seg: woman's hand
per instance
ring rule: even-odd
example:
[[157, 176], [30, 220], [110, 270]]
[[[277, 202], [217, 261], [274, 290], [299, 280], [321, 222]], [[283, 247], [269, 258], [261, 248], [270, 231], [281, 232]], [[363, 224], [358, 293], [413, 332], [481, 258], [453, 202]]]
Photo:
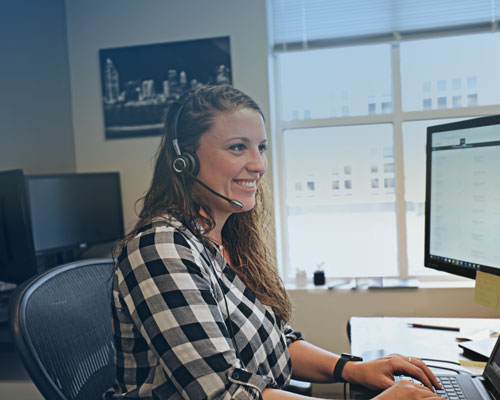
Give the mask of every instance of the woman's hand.
[[[421, 359], [417, 358], [403, 356], [399, 354], [392, 354], [375, 360], [364, 362], [348, 362], [345, 366], [342, 374], [343, 378], [350, 382], [357, 383], [372, 389], [381, 389], [383, 390], [395, 385], [394, 375], [404, 375], [412, 377], [421, 382], [426, 387], [431, 390], [433, 386], [441, 390], [441, 387], [434, 375]], [[409, 390], [412, 386], [398, 384], [397, 391], [402, 390]], [[415, 385], [423, 388], [421, 385]], [[403, 388], [398, 387], [403, 386]]]
[[409, 381], [405, 380], [401, 380], [373, 399], [376, 400], [393, 400], [402, 399], [406, 400], [421, 399], [441, 399], [441, 397], [427, 388], [421, 385], [413, 383]]

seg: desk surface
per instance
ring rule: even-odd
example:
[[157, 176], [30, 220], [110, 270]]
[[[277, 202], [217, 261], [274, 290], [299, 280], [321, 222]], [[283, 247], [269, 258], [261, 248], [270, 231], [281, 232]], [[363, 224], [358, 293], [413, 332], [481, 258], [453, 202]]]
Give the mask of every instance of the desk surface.
[[[455, 337], [467, 336], [475, 332], [489, 329], [500, 332], [500, 319], [452, 318], [412, 318], [382, 317], [352, 317], [350, 321], [351, 337], [351, 352], [362, 357], [366, 360], [374, 359], [392, 353], [398, 353], [410, 356], [425, 358], [443, 359], [454, 361], [466, 359]], [[408, 326], [408, 323], [418, 323], [445, 326], [455, 326], [460, 328], [460, 332], [442, 330], [415, 328]]]

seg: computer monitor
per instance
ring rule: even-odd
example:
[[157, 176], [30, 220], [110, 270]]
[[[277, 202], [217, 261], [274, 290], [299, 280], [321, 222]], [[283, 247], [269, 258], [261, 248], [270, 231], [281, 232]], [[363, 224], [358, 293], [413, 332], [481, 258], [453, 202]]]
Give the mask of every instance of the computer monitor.
[[431, 268], [474, 279], [478, 270], [500, 275], [500, 115], [497, 115], [428, 127], [427, 132], [426, 210], [425, 221], [425, 266]]
[[85, 248], [89, 245], [114, 241], [123, 237], [123, 221], [119, 173], [72, 173], [74, 174], [26, 175], [26, 183], [28, 190], [34, 246], [37, 255], [44, 255], [58, 252]]
[[0, 171], [0, 281], [18, 284], [38, 273], [36, 259], [34, 250], [29, 207], [24, 176], [22, 170]]

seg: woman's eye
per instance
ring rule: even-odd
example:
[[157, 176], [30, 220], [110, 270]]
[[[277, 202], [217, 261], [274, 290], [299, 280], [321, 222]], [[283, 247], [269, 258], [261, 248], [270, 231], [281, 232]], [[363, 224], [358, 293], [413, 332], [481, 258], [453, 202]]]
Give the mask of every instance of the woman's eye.
[[230, 147], [231, 150], [241, 152], [239, 151], [243, 151], [245, 148], [246, 147], [242, 144], [235, 144]]
[[267, 150], [267, 145], [265, 144], [263, 144], [259, 146], [259, 150], [262, 154], [263, 153]]

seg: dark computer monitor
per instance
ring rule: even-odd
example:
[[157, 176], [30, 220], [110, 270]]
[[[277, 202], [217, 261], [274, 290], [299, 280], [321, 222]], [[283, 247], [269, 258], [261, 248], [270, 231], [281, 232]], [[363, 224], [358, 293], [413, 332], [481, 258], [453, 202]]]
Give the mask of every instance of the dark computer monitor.
[[34, 246], [37, 255], [41, 255], [70, 250], [85, 248], [90, 245], [114, 241], [123, 237], [123, 221], [119, 173], [79, 173], [77, 174], [26, 175], [26, 183], [28, 190]]
[[427, 128], [427, 152], [425, 236], [425, 266], [465, 277], [475, 278], [477, 270], [500, 275], [500, 115], [498, 115], [433, 126]]
[[33, 242], [29, 207], [24, 176], [22, 170], [0, 171], [0, 281], [19, 284], [34, 275], [38, 272]]

